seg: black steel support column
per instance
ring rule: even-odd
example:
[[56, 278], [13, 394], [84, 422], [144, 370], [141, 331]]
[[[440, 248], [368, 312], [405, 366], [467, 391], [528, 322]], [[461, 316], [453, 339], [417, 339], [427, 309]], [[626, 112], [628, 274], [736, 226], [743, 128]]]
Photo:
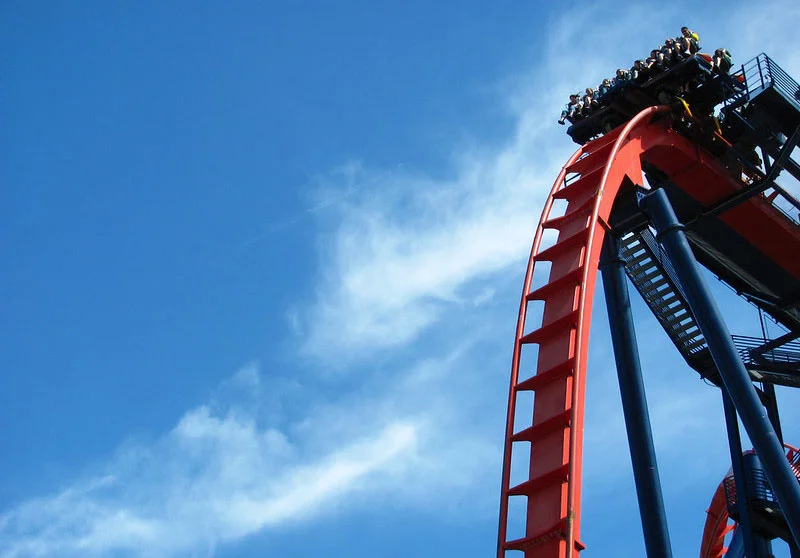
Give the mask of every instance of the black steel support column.
[[657, 238], [666, 251], [686, 295], [690, 308], [707, 343], [722, 380], [723, 386], [732, 400], [758, 455], [785, 517], [795, 542], [800, 541], [800, 486], [785, 456], [783, 448], [758, 397], [747, 372], [733, 344], [731, 336], [701, 275], [682, 225], [678, 220], [664, 190], [658, 188], [639, 202], [658, 232]]
[[723, 407], [731, 457], [731, 466], [734, 479], [739, 517], [738, 522], [746, 557], [760, 558], [755, 551], [756, 546], [748, 507], [749, 495], [743, 464], [741, 440], [735, 406], [723, 388], [722, 393]]
[[772, 383], [762, 383], [762, 389], [768, 401], [766, 405], [768, 416], [776, 432], [779, 441], [782, 445], [784, 441], [778, 408], [777, 397], [775, 387]]
[[648, 558], [671, 558], [672, 554], [655, 453], [639, 356], [624, 267], [624, 262], [621, 258], [619, 240], [609, 233], [605, 239], [600, 264], [621, 395], [622, 404], [643, 531], [646, 550]]
[[[749, 452], [741, 457], [742, 459], [747, 486], [749, 501], [754, 500], [759, 500], [764, 501], [770, 498], [769, 489], [764, 478], [764, 472], [760, 460], [756, 454]], [[753, 538], [755, 553], [752, 555], [756, 558], [774, 558], [771, 546], [771, 541], [757, 532], [753, 532]]]

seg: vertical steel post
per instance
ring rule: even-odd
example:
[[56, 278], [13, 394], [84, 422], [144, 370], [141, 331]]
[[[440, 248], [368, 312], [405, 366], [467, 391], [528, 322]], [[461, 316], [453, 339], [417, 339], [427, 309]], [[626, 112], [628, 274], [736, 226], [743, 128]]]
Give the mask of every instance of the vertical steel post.
[[671, 558], [672, 554], [656, 459], [640, 362], [623, 261], [621, 257], [619, 240], [609, 233], [605, 238], [599, 266], [601, 270], [623, 409], [646, 550], [648, 558]]
[[766, 405], [768, 416], [776, 432], [778, 439], [781, 444], [784, 442], [777, 401], [775, 386], [770, 383], [762, 383], [762, 387], [768, 401]]
[[800, 486], [785, 456], [783, 448], [758, 397], [747, 372], [738, 355], [727, 327], [700, 272], [685, 234], [683, 226], [678, 220], [664, 190], [660, 187], [639, 202], [657, 230], [657, 238], [666, 251], [671, 261], [686, 295], [690, 308], [707, 343], [722, 380], [723, 386], [732, 400], [759, 457], [783, 512], [795, 542], [800, 542]]
[[[748, 493], [748, 502], [751, 499], [764, 500], [771, 499], [771, 495], [765, 479], [763, 469], [759, 458], [756, 453], [749, 452], [742, 457]], [[753, 532], [753, 540], [755, 549], [754, 558], [774, 558], [772, 553], [771, 542], [759, 533]]]
[[739, 523], [738, 531], [745, 550], [744, 556], [758, 558], [755, 552], [755, 543], [748, 505], [749, 494], [742, 456], [743, 452], [735, 406], [723, 388], [722, 393], [723, 407], [731, 457], [731, 466], [733, 474], [739, 515], [738, 523]]

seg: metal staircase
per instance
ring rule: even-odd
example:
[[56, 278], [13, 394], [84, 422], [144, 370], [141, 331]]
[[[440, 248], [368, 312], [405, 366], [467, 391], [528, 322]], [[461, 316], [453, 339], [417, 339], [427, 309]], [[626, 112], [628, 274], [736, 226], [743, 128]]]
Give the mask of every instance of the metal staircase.
[[[688, 364], [700, 374], [715, 383], [720, 381], [705, 340], [690, 310], [682, 288], [678, 282], [671, 264], [662, 253], [651, 229], [645, 228], [625, 234], [621, 240], [623, 258], [628, 276], [662, 327]], [[800, 341], [795, 340], [797, 336], [784, 339], [780, 338], [772, 341], [742, 336], [733, 336], [734, 342], [753, 381], [800, 388]]]
[[706, 342], [691, 313], [682, 289], [677, 280], [671, 265], [661, 252], [658, 244], [651, 230], [646, 228], [628, 233], [621, 238], [622, 256], [625, 261], [626, 273], [662, 327], [689, 365], [703, 376], [716, 376]]

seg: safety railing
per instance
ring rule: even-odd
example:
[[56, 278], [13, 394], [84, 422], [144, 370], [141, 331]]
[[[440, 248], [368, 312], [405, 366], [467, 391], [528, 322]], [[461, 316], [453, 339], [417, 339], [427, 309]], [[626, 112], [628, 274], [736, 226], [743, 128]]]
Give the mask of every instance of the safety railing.
[[766, 199], [787, 218], [797, 225], [800, 225], [800, 201], [791, 194], [776, 184], [773, 184], [770, 191], [765, 192]]
[[[763, 470], [759, 469], [750, 469], [745, 474], [745, 480], [747, 487], [747, 491], [750, 497], [750, 501], [756, 500], [765, 503], [772, 503], [775, 507], [779, 507], [778, 503], [767, 477]], [[735, 483], [733, 476], [729, 476], [724, 479], [723, 484], [725, 492], [727, 505], [729, 512], [737, 513], [738, 496]]]
[[779, 66], [763, 53], [758, 57], [763, 57], [766, 66], [767, 72], [775, 88], [796, 105], [796, 108], [800, 109], [800, 85]]
[[769, 341], [761, 338], [736, 335], [732, 336], [736, 348], [745, 366], [752, 365], [772, 365], [779, 366], [783, 368], [794, 366], [800, 368], [800, 340], [791, 341], [783, 344], [775, 348], [764, 349], [764, 345]]
[[[745, 84], [747, 98], [751, 99], [767, 88], [773, 87], [800, 110], [800, 85], [776, 63], [765, 54], [761, 53], [757, 57], [742, 65], [741, 69], [731, 75], [735, 79], [742, 75]], [[731, 102], [738, 100], [731, 98]]]

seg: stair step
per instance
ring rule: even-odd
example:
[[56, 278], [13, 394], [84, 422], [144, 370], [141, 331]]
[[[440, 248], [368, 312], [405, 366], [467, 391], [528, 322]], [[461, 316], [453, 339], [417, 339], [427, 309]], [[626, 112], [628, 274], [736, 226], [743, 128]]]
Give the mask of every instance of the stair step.
[[591, 230], [587, 227], [579, 232], [557, 242], [534, 256], [534, 261], [551, 261], [558, 256], [563, 254], [568, 250], [577, 246], [583, 246], [588, 238], [589, 230]]
[[641, 283], [641, 285], [645, 291], [645, 296], [649, 295], [651, 296], [657, 293], [666, 293], [662, 290], [659, 291], [660, 287], [668, 284], [668, 280], [663, 275], [658, 278], [649, 282], [648, 284]]
[[566, 361], [537, 374], [517, 384], [516, 391], [534, 391], [539, 388], [552, 382], [570, 375], [574, 372], [575, 357], [572, 357]]
[[628, 259], [624, 259], [626, 266], [632, 276], [640, 276], [645, 272], [654, 269], [659, 269], [658, 262], [655, 261], [648, 250], [640, 250], [642, 251], [637, 251], [629, 256]]
[[555, 320], [548, 324], [543, 326], [520, 338], [520, 342], [523, 344], [540, 343], [545, 340], [551, 339], [555, 335], [569, 329], [576, 328], [580, 312], [577, 309], [568, 314]]
[[508, 492], [509, 496], [530, 496], [535, 493], [548, 486], [563, 483], [567, 481], [569, 472], [569, 464], [563, 465], [518, 485], [510, 488]]
[[562, 413], [560, 413], [538, 424], [536, 424], [515, 434], [511, 438], [513, 442], [518, 442], [522, 441], [534, 443], [538, 439], [557, 431], [566, 428], [571, 425], [572, 410], [568, 409]]
[[[674, 291], [668, 291], [666, 295], [662, 297], [653, 299], [652, 304], [654, 306], [661, 310], [669, 308], [674, 302], [679, 301], [682, 303]], [[672, 310], [676, 309], [673, 306]]]
[[677, 297], [664, 297], [664, 299], [657, 299], [649, 303], [651, 307], [657, 315], [663, 315], [670, 314], [683, 308], [682, 305], [678, 304], [674, 306], [670, 306], [678, 301]]
[[621, 241], [620, 253], [625, 257], [639, 250], [644, 248], [644, 244], [640, 236], [633, 234], [631, 236], [622, 238]]
[[[675, 312], [681, 309], [686, 309], [687, 307], [683, 299], [678, 297], [678, 293], [669, 283], [663, 282], [659, 282], [656, 289], [649, 289], [648, 292], [640, 292], [649, 306], [661, 304], [665, 306], [671, 305], [676, 301], [680, 302], [680, 305], [670, 307], [670, 312]], [[670, 298], [670, 294], [675, 298], [666, 303], [661, 302]], [[666, 284], [669, 288], [663, 289], [658, 288]]]
[[673, 324], [681, 322], [692, 317], [687, 308], [681, 307], [674, 311], [671, 315], [662, 317], [663, 321], [663, 327], [667, 327], [671, 328]]
[[651, 257], [649, 252], [645, 251], [637, 256], [625, 261], [626, 268], [630, 269], [632, 274], [639, 268], [643, 266], [639, 265], [644, 261]]
[[630, 250], [622, 251], [621, 249], [620, 254], [623, 260], [627, 262], [643, 254], [649, 256], [649, 252], [642, 246], [635, 246]]
[[676, 327], [669, 332], [675, 336], [679, 341], [688, 337], [694, 337], [700, 334], [700, 330], [694, 320], [689, 320], [691, 321], [681, 323], [680, 327]]
[[682, 351], [687, 353], [693, 350], [698, 347], [706, 344], [705, 338], [702, 337], [692, 342], [682, 346]]
[[661, 270], [654, 263], [648, 266], [641, 266], [636, 274], [631, 276], [631, 280], [637, 283], [644, 285], [646, 282], [654, 280], [662, 275]]
[[673, 338], [674, 343], [681, 346], [690, 344], [697, 340], [705, 341], [700, 331], [695, 332], [695, 333], [678, 337]]
[[583, 276], [584, 266], [580, 266], [558, 278], [553, 280], [529, 293], [526, 297], [526, 301], [545, 300], [548, 296], [565, 288], [575, 287], [581, 284]]

